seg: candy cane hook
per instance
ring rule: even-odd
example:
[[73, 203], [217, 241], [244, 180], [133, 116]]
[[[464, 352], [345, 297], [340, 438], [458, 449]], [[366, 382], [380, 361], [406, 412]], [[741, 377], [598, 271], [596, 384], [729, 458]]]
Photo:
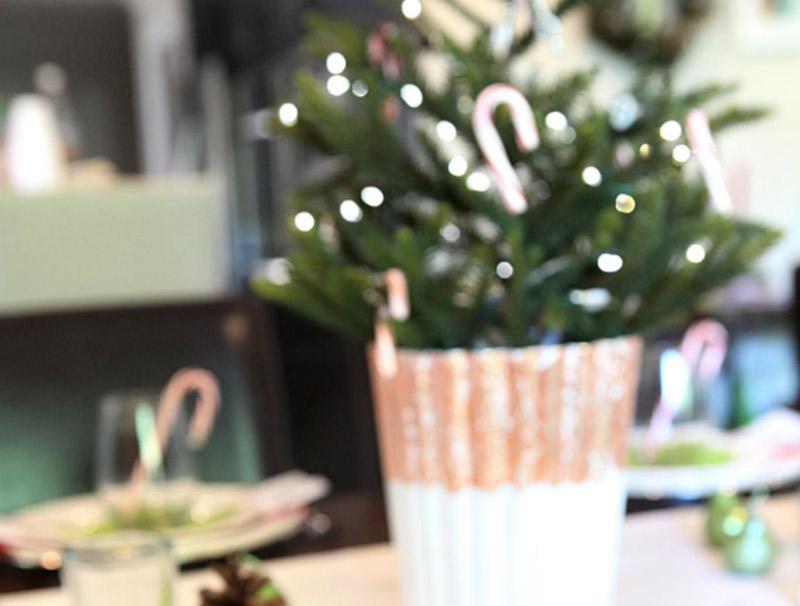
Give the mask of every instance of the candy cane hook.
[[719, 158], [707, 115], [701, 109], [694, 109], [687, 115], [686, 122], [687, 135], [691, 147], [697, 159], [710, 194], [712, 205], [720, 214], [729, 215], [733, 213], [733, 202], [725, 178], [724, 171]]
[[522, 151], [531, 152], [539, 146], [540, 140], [532, 109], [526, 98], [513, 87], [505, 84], [496, 84], [488, 87], [478, 96], [473, 115], [473, 128], [477, 141], [490, 168], [494, 174], [497, 186], [509, 212], [518, 215], [527, 209], [527, 203], [520, 179], [509, 159], [501, 138], [494, 122], [494, 112], [499, 106], [504, 104], [509, 106], [518, 146]]
[[156, 422], [156, 430], [159, 441], [163, 450], [168, 442], [186, 395], [191, 392], [197, 392], [199, 397], [196, 409], [190, 425], [189, 436], [190, 446], [194, 449], [202, 447], [207, 440], [212, 428], [220, 404], [220, 391], [216, 377], [209, 371], [201, 369], [192, 368], [178, 371], [170, 380], [162, 392], [160, 404]]

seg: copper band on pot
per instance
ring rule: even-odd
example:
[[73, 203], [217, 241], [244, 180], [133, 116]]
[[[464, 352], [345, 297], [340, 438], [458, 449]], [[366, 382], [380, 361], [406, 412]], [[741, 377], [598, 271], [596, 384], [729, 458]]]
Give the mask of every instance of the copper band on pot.
[[426, 351], [399, 351], [397, 375], [388, 379], [372, 373], [385, 478], [429, 485], [444, 485], [452, 492], [471, 487], [493, 490], [508, 483], [519, 487], [542, 482], [555, 484], [586, 481], [625, 463], [628, 434], [637, 392], [641, 342], [635, 337], [586, 343], [513, 349]]

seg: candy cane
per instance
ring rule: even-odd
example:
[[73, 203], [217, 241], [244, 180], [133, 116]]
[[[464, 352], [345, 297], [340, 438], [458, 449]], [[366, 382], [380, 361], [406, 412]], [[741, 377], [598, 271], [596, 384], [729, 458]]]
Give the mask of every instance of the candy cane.
[[495, 177], [496, 182], [508, 211], [513, 214], [519, 214], [527, 210], [527, 203], [520, 179], [510, 161], [494, 122], [494, 112], [500, 105], [505, 104], [509, 106], [518, 146], [523, 151], [533, 151], [539, 146], [540, 140], [532, 109], [526, 98], [513, 87], [503, 84], [496, 84], [488, 87], [478, 96], [473, 115], [473, 127], [476, 138], [484, 156]]
[[367, 53], [369, 61], [373, 66], [381, 68], [385, 77], [391, 80], [397, 80], [400, 76], [401, 69], [399, 57], [392, 49], [389, 43], [390, 40], [397, 35], [397, 29], [395, 25], [390, 23], [385, 23], [378, 26], [374, 32], [368, 37], [367, 44]]
[[[728, 347], [728, 334], [725, 328], [718, 322], [711, 320], [702, 320], [694, 324], [686, 331], [678, 350], [690, 371], [702, 383], [712, 380], [720, 371], [727, 355]], [[653, 414], [648, 432], [646, 443], [647, 452], [654, 454], [656, 448], [669, 437], [677, 410], [673, 409], [670, 403], [665, 401], [662, 388], [662, 395], [659, 399]]]
[[191, 421], [189, 433], [189, 440], [191, 449], [197, 449], [203, 446], [207, 440], [213, 426], [220, 402], [220, 391], [216, 377], [209, 371], [201, 369], [192, 368], [178, 371], [170, 380], [162, 393], [156, 423], [156, 430], [159, 443], [165, 450], [186, 395], [191, 392], [197, 392], [199, 396], [195, 413]]
[[[210, 371], [194, 368], [180, 370], [174, 374], [162, 392], [156, 418], [155, 428], [156, 438], [162, 455], [166, 450], [186, 395], [191, 392], [197, 392], [199, 396], [195, 412], [191, 421], [189, 431], [189, 444], [192, 449], [197, 449], [204, 445], [212, 429], [220, 403], [220, 389], [216, 378]], [[135, 466], [130, 482], [129, 503], [132, 511], [140, 500], [142, 486], [147, 481], [153, 470], [148, 468], [141, 460]]]
[[405, 321], [410, 317], [410, 303], [406, 276], [400, 269], [390, 269], [384, 273], [383, 278], [387, 294], [387, 304], [378, 309], [376, 320], [375, 345], [376, 363], [379, 373], [386, 378], [390, 378], [396, 375], [398, 370], [396, 339], [388, 320]]
[[728, 215], [733, 212], [733, 202], [725, 178], [724, 173], [706, 114], [701, 109], [693, 109], [686, 118], [686, 125], [687, 135], [692, 149], [698, 161], [711, 197], [712, 206], [721, 214]]

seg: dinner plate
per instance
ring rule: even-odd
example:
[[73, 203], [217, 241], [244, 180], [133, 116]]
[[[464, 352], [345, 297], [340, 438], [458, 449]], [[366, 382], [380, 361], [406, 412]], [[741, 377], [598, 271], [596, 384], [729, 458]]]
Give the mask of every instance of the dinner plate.
[[[330, 487], [325, 479], [296, 472], [291, 472], [257, 485], [217, 484], [196, 484], [191, 489], [192, 501], [191, 516], [196, 523], [189, 526], [165, 529], [160, 532], [171, 540], [177, 560], [180, 564], [219, 557], [231, 553], [252, 550], [292, 536], [301, 528], [307, 517], [309, 504], [325, 495]], [[107, 522], [107, 502], [98, 493], [62, 499], [30, 507], [0, 520], [0, 543], [14, 563], [22, 567], [55, 569], [60, 566], [60, 552], [67, 544], [90, 537]]]
[[[726, 432], [707, 426], [696, 424], [676, 428], [672, 441], [699, 443], [729, 451], [733, 458], [729, 463], [703, 466], [651, 466], [631, 467], [627, 472], [627, 485], [629, 497], [652, 499], [693, 499], [709, 497], [721, 492], [742, 492], [757, 489], [774, 489], [800, 480], [800, 415], [790, 410], [780, 410], [767, 414], [743, 429]], [[632, 432], [631, 446], [636, 449], [644, 442], [645, 429]]]

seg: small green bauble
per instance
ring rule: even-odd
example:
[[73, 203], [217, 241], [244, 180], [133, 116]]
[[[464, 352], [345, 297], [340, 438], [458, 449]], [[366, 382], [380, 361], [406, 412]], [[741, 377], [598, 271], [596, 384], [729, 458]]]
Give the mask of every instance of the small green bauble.
[[726, 544], [724, 550], [727, 565], [730, 571], [745, 574], [762, 574], [770, 570], [774, 562], [777, 552], [777, 546], [774, 538], [763, 520], [757, 517], [750, 517], [745, 524], [741, 533], [736, 537], [729, 540]]
[[748, 517], [748, 513], [741, 499], [734, 495], [716, 495], [708, 503], [708, 514], [706, 522], [706, 536], [709, 543], [714, 546], [721, 547], [728, 541], [738, 535], [743, 529]]

